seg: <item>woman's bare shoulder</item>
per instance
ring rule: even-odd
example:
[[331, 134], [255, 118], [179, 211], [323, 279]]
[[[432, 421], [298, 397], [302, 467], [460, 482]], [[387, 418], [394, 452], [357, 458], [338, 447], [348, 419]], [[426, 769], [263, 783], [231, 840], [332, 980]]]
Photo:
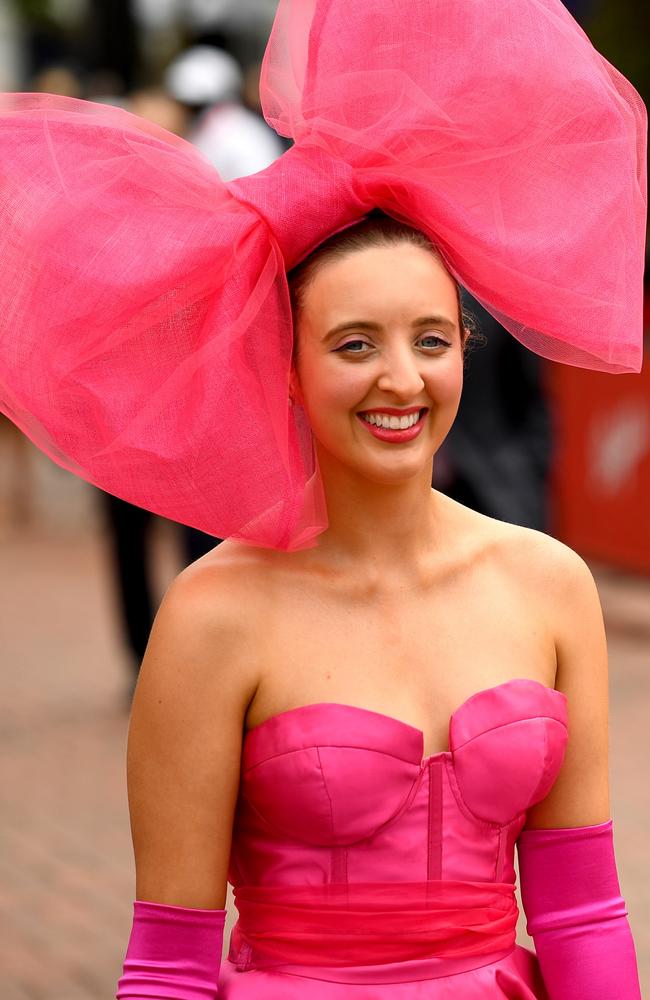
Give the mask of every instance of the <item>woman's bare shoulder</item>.
[[167, 588], [155, 619], [143, 667], [146, 674], [152, 662], [163, 659], [171, 663], [181, 659], [189, 670], [191, 664], [198, 682], [236, 684], [241, 690], [242, 702], [247, 703], [257, 684], [255, 669], [260, 639], [264, 629], [263, 557], [260, 550], [225, 540], [214, 549], [181, 571]]
[[557, 595], [576, 586], [583, 586], [593, 579], [589, 566], [575, 550], [555, 537], [540, 530], [493, 520], [493, 536], [495, 540], [495, 550], [514, 574], [519, 575], [533, 586], [537, 585], [550, 595]]
[[495, 550], [500, 563], [525, 599], [535, 610], [535, 617], [546, 628], [554, 643], [556, 659], [556, 687], [573, 698], [584, 697], [580, 692], [591, 690], [593, 698], [605, 699], [607, 664], [606, 635], [599, 593], [592, 571], [585, 559], [567, 544], [541, 531], [512, 525], [505, 525], [495, 529]]
[[473, 549], [486, 555], [498, 566], [511, 575], [524, 587], [538, 588], [543, 592], [559, 595], [576, 587], [589, 587], [593, 585], [593, 577], [585, 560], [572, 548], [551, 535], [533, 528], [528, 528], [479, 513], [454, 501], [449, 501], [451, 514], [456, 520], [455, 534], [467, 538]]
[[232, 539], [225, 539], [206, 554], [185, 568], [172, 582], [169, 591], [190, 605], [194, 605], [219, 612], [242, 613], [246, 618], [253, 612], [252, 603], [263, 596], [264, 583], [271, 570], [274, 555], [271, 551], [237, 542]]
[[541, 531], [510, 526], [509, 537], [503, 548], [504, 557], [522, 586], [546, 613], [555, 638], [559, 665], [565, 647], [579, 641], [586, 645], [592, 643], [595, 635], [600, 642], [603, 632], [602, 610], [596, 582], [590, 567], [583, 557], [566, 543]]
[[530, 601], [545, 621], [559, 644], [568, 630], [573, 634], [578, 626], [575, 620], [576, 614], [581, 616], [586, 628], [593, 627], [601, 612], [596, 584], [591, 570], [584, 558], [568, 545], [551, 535], [539, 530], [506, 522], [480, 514], [459, 505], [455, 515], [463, 519], [465, 537], [472, 538], [471, 549], [484, 556], [486, 563], [510, 582], [519, 595]]

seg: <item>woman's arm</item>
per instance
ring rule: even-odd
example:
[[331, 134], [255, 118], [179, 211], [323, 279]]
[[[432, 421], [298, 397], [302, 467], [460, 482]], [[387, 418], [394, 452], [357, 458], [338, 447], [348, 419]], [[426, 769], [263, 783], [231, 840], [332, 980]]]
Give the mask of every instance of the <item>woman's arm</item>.
[[556, 653], [556, 672], [555, 687], [567, 696], [569, 739], [562, 768], [549, 794], [528, 811], [525, 829], [547, 827], [570, 827], [601, 823], [610, 818], [608, 759], [608, 657], [604, 622], [597, 588], [589, 567], [576, 552], [546, 535], [547, 542], [538, 552], [540, 581], [547, 618], [554, 638]]
[[569, 737], [564, 763], [553, 788], [545, 799], [529, 810], [518, 848], [522, 901], [550, 1000], [641, 1000], [634, 945], [616, 869], [608, 783], [608, 678], [606, 637], [598, 592], [589, 568], [575, 552], [551, 539], [545, 571], [555, 636], [557, 662], [556, 687], [567, 696]]
[[250, 646], [251, 621], [257, 621], [250, 586], [244, 596], [240, 575], [232, 565], [200, 562], [186, 570], [169, 588], [155, 620], [133, 700], [127, 748], [128, 795], [136, 871], [134, 922], [118, 992], [120, 1000], [153, 996], [184, 998], [216, 996], [221, 950], [233, 818], [238, 791], [245, 712], [256, 685]]

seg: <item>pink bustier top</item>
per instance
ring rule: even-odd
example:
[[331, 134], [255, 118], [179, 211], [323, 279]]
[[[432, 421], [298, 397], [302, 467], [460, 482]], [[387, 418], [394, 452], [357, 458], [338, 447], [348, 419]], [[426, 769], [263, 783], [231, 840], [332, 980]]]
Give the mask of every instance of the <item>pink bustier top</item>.
[[449, 750], [423, 758], [424, 733], [408, 724], [374, 711], [336, 703], [313, 703], [277, 714], [246, 733], [228, 879], [234, 888], [239, 917], [231, 936], [228, 959], [239, 972], [264, 969], [313, 974], [333, 982], [355, 982], [356, 970], [374, 969], [374, 982], [398, 982], [462, 971], [508, 955], [515, 948], [514, 847], [529, 808], [548, 793], [561, 767], [567, 741], [567, 707], [565, 694], [530, 679], [514, 679], [476, 693], [455, 710], [449, 722]]

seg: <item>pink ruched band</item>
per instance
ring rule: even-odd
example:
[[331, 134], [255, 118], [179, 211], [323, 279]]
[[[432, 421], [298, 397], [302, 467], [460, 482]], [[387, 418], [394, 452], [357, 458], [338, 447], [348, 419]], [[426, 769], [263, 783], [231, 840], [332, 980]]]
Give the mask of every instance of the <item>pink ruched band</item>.
[[324, 955], [329, 966], [375, 965], [434, 957], [443, 959], [485, 955], [514, 948], [518, 912], [512, 884], [445, 880], [427, 882], [334, 884], [309, 886], [243, 886], [235, 889], [235, 902], [240, 915], [231, 942], [231, 955], [240, 954], [244, 943], [249, 945], [254, 966], [259, 969], [280, 964], [323, 965]]

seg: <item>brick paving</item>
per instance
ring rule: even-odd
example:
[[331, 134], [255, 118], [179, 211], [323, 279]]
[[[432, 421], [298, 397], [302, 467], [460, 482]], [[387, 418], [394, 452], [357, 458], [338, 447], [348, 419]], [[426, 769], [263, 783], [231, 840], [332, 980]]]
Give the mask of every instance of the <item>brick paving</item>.
[[[6, 508], [0, 522], [1, 563], [2, 653], [0, 737], [0, 909], [5, 915], [0, 943], [1, 1000], [110, 1000], [114, 995], [131, 924], [134, 876], [125, 781], [125, 753], [128, 719], [129, 665], [115, 631], [104, 543], [93, 509], [92, 491], [58, 470], [44, 472], [37, 462], [50, 496], [57, 495], [60, 504], [37, 509], [38, 520], [16, 529]], [[649, 740], [650, 676], [650, 581], [594, 566], [606, 615], [610, 648], [612, 805], [620, 880], [628, 904], [645, 989], [650, 991], [650, 907], [648, 833], [650, 826]], [[161, 529], [157, 557], [161, 587], [176, 569], [168, 531]], [[521, 940], [527, 941], [521, 920]], [[230, 920], [235, 910], [229, 899]]]

